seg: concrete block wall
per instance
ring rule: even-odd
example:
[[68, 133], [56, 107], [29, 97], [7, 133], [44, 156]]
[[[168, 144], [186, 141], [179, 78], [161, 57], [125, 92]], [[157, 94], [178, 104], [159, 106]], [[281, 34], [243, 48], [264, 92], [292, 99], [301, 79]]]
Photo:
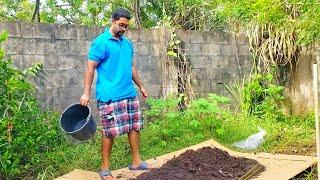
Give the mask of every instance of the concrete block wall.
[[[320, 46], [315, 44], [308, 47], [304, 47], [300, 49], [300, 53], [298, 58], [299, 60], [297, 66], [293, 65], [292, 70], [291, 76], [290, 83], [285, 89], [285, 96], [289, 98], [289, 105], [285, 108], [288, 113], [302, 114], [314, 111], [314, 101], [315, 97], [314, 92], [314, 86], [313, 81], [315, 77], [313, 75], [313, 64], [317, 64], [318, 70], [318, 90], [320, 86]], [[318, 97], [319, 95], [319, 89], [318, 91]]]
[[249, 73], [252, 65], [252, 61], [250, 58], [248, 42], [244, 35], [238, 34], [232, 35], [232, 34], [216, 32], [209, 32], [187, 31], [180, 30], [176, 32], [178, 36], [183, 42], [183, 48], [192, 66], [192, 75], [195, 91], [197, 95], [202, 97], [207, 95], [209, 93], [215, 93], [219, 95], [230, 96], [230, 94], [223, 84], [229, 85]]
[[[163, 35], [164, 37], [163, 31], [160, 29], [149, 30], [139, 29], [132, 29], [127, 32], [126, 36], [133, 42], [134, 46], [134, 59], [136, 63], [140, 76], [142, 82], [148, 92], [148, 95], [152, 97], [161, 97], [162, 93], [162, 74], [161, 63], [162, 59], [166, 57], [166, 52], [164, 40]], [[142, 101], [139, 102], [143, 103]]]
[[[57, 111], [61, 111], [69, 105], [78, 101], [83, 92], [83, 74], [87, 58], [87, 54], [90, 43], [96, 36], [105, 30], [105, 27], [94, 27], [74, 25], [65, 25], [34, 23], [12, 22], [0, 22], [0, 32], [6, 29], [9, 33], [9, 38], [2, 46], [5, 50], [7, 57], [13, 60], [15, 66], [20, 69], [24, 69], [37, 62], [43, 63], [45, 69], [33, 81], [36, 87], [37, 93], [37, 97], [42, 107], [48, 109]], [[244, 74], [249, 71], [251, 66], [251, 62], [248, 49], [248, 44], [245, 38], [239, 34], [235, 36], [236, 42], [232, 35], [226, 33], [186, 31], [178, 30], [177, 35], [182, 41], [186, 54], [192, 65], [192, 74], [196, 95], [203, 96], [210, 92], [216, 93], [222, 95], [230, 95], [221, 83], [227, 84], [238, 79], [240, 74], [238, 60], [241, 66], [241, 70]], [[131, 39], [134, 45], [134, 55], [141, 78], [151, 97], [161, 97], [168, 87], [164, 87], [163, 80], [166, 69], [162, 69], [163, 61], [167, 58], [166, 45], [168, 37], [168, 32], [164, 29], [145, 30], [141, 29], [132, 29], [127, 32], [127, 36]], [[92, 88], [92, 102], [95, 102], [94, 95], [95, 87]]]
[[9, 33], [9, 37], [2, 47], [5, 49], [6, 57], [12, 59], [16, 67], [20, 69], [24, 69], [38, 62], [42, 63], [44, 67], [43, 71], [33, 81], [37, 91], [36, 95], [42, 107], [48, 109], [60, 111], [65, 108], [70, 104], [78, 102], [83, 90], [82, 85], [82, 78], [85, 67], [85, 62], [87, 58], [87, 52], [91, 39], [95, 37], [98, 33], [103, 31], [104, 27], [92, 27], [68, 25], [59, 25], [35, 23], [24, 23], [20, 22], [14, 23], [2, 22], [0, 25], [0, 31], [7, 30]]
[[[46, 109], [61, 111], [71, 104], [78, 102], [83, 92], [83, 76], [88, 49], [92, 40], [105, 30], [105, 27], [93, 27], [74, 25], [61, 25], [36, 23], [10, 22], [0, 22], [0, 32], [6, 29], [9, 33], [9, 37], [2, 46], [6, 53], [6, 58], [11, 58], [18, 69], [24, 69], [38, 62], [42, 63], [44, 67], [43, 71], [33, 81], [37, 91], [36, 95], [42, 107]], [[161, 59], [165, 52], [162, 52], [162, 40], [158, 30], [132, 30], [128, 32], [128, 36], [134, 44], [134, 56], [143, 82], [148, 89], [151, 96], [160, 96], [161, 92], [161, 72], [157, 64], [159, 64]], [[92, 90], [91, 101], [95, 107], [95, 88], [93, 85]]]

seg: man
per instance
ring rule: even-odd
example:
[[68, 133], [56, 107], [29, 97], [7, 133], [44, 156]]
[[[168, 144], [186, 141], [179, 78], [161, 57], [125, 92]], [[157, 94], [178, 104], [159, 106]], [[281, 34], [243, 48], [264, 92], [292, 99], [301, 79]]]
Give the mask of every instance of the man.
[[146, 162], [141, 161], [139, 151], [139, 145], [140, 137], [139, 132], [143, 127], [143, 122], [136, 91], [133, 82], [137, 85], [144, 99], [147, 98], [147, 93], [140, 80], [133, 57], [133, 44], [123, 36], [128, 26], [130, 18], [129, 12], [124, 9], [117, 9], [112, 15], [111, 29], [107, 29], [95, 39], [91, 45], [89, 52], [86, 71], [84, 77], [84, 92], [80, 100], [80, 104], [84, 106], [89, 105], [90, 94], [92, 82], [94, 78], [94, 73], [97, 69], [96, 95], [99, 110], [102, 129], [102, 162], [100, 174], [101, 179], [112, 179], [109, 162], [113, 142], [115, 137], [127, 133], [131, 149], [132, 164], [127, 167], [132, 170], [148, 169], [148, 166]]

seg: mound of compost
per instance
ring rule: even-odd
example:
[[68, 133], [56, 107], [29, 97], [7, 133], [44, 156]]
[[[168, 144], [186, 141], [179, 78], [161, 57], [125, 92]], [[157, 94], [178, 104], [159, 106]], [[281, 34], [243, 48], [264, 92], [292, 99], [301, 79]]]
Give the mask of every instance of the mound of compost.
[[163, 165], [159, 168], [155, 168], [143, 173], [137, 177], [137, 180], [173, 180], [177, 179], [190, 180], [216, 180], [243, 179], [247, 179], [254, 176], [258, 175], [265, 170], [265, 167], [260, 164], [255, 160], [241, 157], [236, 157], [230, 156], [228, 152], [217, 148], [205, 147], [196, 151], [192, 150], [188, 150], [179, 156], [172, 159], [168, 161]]

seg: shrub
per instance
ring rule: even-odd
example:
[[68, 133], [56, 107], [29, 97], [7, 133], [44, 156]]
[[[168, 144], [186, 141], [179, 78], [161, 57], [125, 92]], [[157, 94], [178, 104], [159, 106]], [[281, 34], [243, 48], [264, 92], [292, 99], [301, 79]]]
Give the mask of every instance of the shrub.
[[[0, 57], [0, 86], [0, 166], [0, 179], [5, 179], [20, 178], [28, 176], [32, 177], [43, 166], [46, 158], [45, 154], [50, 151], [60, 138], [59, 135], [58, 127], [54, 121], [54, 114], [47, 112], [42, 112], [37, 103], [34, 95], [35, 89], [25, 78], [36, 74], [41, 69], [41, 65], [37, 64], [22, 72], [13, 67], [11, 60], [4, 60], [4, 54], [1, 50]], [[1, 34], [0, 43], [4, 41], [6, 34]]]

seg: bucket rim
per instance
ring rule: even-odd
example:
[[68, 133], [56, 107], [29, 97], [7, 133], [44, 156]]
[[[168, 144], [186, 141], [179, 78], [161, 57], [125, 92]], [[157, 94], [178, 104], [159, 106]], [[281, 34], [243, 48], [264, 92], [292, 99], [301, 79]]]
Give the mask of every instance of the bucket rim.
[[72, 131], [69, 132], [64, 129], [61, 124], [61, 121], [62, 117], [67, 110], [71, 107], [77, 105], [83, 106], [80, 103], [74, 103], [70, 105], [62, 112], [64, 113], [61, 113], [59, 122], [60, 126], [61, 129], [65, 132], [69, 134], [72, 134], [77, 132], [81, 130], [89, 121], [91, 117], [91, 109], [90, 105], [87, 105], [83, 107], [87, 107], [89, 109], [89, 113], [86, 119], [86, 121], [79, 129]]

